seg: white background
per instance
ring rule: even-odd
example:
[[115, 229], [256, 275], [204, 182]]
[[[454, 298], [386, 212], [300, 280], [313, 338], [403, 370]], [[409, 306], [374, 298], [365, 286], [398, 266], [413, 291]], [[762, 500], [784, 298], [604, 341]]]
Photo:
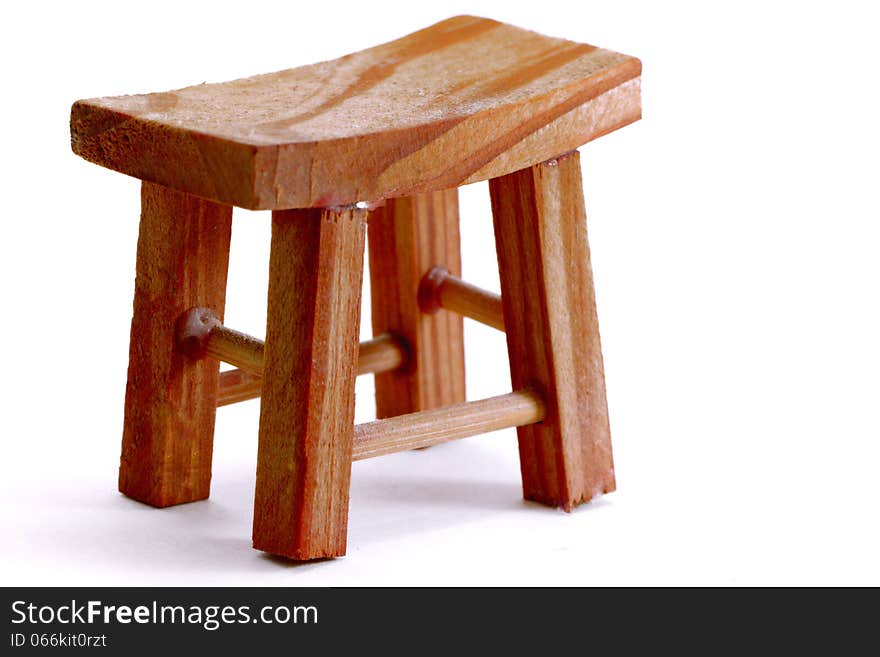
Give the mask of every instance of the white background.
[[[880, 584], [877, 469], [880, 464], [880, 264], [877, 18], [866, 3], [822, 3], [542, 2], [248, 2], [231, 3], [17, 3], [6, 8], [0, 29], [3, 69], [0, 249], [2, 385], [0, 420], [0, 584], [217, 585], [499, 584]], [[643, 60], [644, 120], [581, 149], [619, 490], [569, 515], [522, 501], [513, 430], [448, 445], [354, 464], [348, 557], [295, 566], [250, 549], [250, 531], [259, 401], [218, 410], [212, 500], [159, 511], [131, 501], [116, 492], [138, 213], [138, 181], [79, 160], [69, 151], [68, 108], [76, 98], [169, 89], [205, 81], [219, 81], [324, 60], [382, 42], [457, 13], [474, 13], [638, 56]], [[264, 335], [269, 215], [236, 211], [226, 323], [259, 336]], [[479, 285], [498, 290], [487, 189], [481, 184], [462, 189], [464, 276]], [[469, 396], [475, 399], [509, 390], [505, 345], [500, 334], [467, 322]], [[373, 417], [372, 380], [358, 380], [358, 421]]]

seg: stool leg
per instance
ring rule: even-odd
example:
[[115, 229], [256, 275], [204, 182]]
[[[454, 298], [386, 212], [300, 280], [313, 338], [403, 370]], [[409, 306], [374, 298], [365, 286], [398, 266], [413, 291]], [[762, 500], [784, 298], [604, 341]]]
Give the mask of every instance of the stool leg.
[[517, 428], [525, 498], [567, 509], [615, 488], [602, 359], [588, 246], [579, 154], [574, 153], [489, 181], [499, 263], [506, 334], [514, 389], [530, 386], [544, 393], [548, 415], [542, 423]]
[[266, 340], [252, 545], [257, 549], [300, 560], [340, 556], [345, 553], [354, 421], [354, 396], [359, 337], [359, 326], [366, 211], [357, 209], [311, 210], [273, 211]]
[[224, 312], [232, 208], [144, 181], [142, 188], [142, 210], [137, 254], [136, 277], [119, 485], [120, 491], [133, 498], [160, 507], [204, 499], [209, 495], [213, 438], [219, 370], [219, 362], [213, 359], [192, 360], [175, 348], [175, 322], [192, 306], [208, 306], [221, 318]]
[[375, 375], [377, 416], [383, 418], [446, 406], [465, 401], [465, 377], [462, 316], [442, 310], [432, 315], [420, 311], [417, 296], [420, 280], [434, 265], [441, 265], [457, 276], [462, 275], [459, 235], [458, 190], [453, 189], [389, 200], [369, 216], [369, 247], [373, 335], [388, 332], [403, 337], [409, 348], [409, 366], [403, 369]]

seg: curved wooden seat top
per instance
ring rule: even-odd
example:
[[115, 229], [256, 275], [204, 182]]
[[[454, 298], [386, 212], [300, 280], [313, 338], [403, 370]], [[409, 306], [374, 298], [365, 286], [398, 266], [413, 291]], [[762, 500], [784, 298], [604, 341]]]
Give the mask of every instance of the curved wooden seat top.
[[563, 153], [640, 118], [639, 60], [592, 46], [549, 37], [484, 18], [459, 15], [394, 41], [331, 61], [223, 83], [198, 85], [167, 92], [76, 101], [71, 112], [72, 150], [87, 160], [127, 174], [227, 204], [253, 209], [334, 206], [453, 187], [503, 175]]

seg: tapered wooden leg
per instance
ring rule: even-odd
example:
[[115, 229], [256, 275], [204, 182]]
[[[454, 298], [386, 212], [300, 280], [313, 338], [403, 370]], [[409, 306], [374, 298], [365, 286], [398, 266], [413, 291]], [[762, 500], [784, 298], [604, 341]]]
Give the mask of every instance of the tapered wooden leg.
[[359, 341], [358, 336], [366, 215], [364, 210], [290, 210], [273, 212], [268, 309], [254, 515], [253, 547], [299, 560], [339, 556], [345, 554], [354, 418], [354, 393]]
[[419, 311], [418, 291], [421, 278], [435, 265], [443, 266], [455, 275], [461, 275], [458, 202], [457, 188], [390, 200], [371, 214], [369, 221], [369, 244], [373, 335], [388, 332], [403, 337], [409, 348], [409, 367], [376, 375], [376, 401], [378, 418], [384, 418], [451, 405], [465, 401], [463, 330], [461, 316], [442, 310], [432, 315]]
[[567, 509], [615, 488], [602, 359], [586, 229], [579, 156], [577, 152], [489, 181], [500, 271], [504, 317], [514, 390], [529, 386], [543, 391], [548, 413], [544, 422], [517, 428], [525, 498]]
[[160, 507], [208, 498], [210, 485], [213, 435], [219, 373], [219, 362], [208, 358], [194, 361], [175, 347], [175, 321], [193, 306], [211, 307], [221, 318], [224, 310], [232, 208], [144, 181], [142, 188], [142, 210], [137, 256], [136, 277], [119, 485], [120, 491], [133, 498]]

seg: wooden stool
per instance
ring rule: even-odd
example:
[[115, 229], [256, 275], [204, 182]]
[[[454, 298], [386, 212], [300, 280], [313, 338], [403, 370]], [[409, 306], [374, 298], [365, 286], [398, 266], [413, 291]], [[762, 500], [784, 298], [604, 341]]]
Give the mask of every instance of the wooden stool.
[[[208, 498], [216, 406], [262, 395], [253, 536], [254, 548], [300, 560], [345, 554], [351, 462], [517, 425], [524, 497], [566, 509], [614, 489], [614, 475], [577, 147], [640, 118], [640, 61], [591, 46], [548, 37], [483, 18], [460, 15], [395, 41], [336, 60], [220, 84], [204, 84], [170, 92], [77, 101], [71, 111], [72, 150], [90, 161], [144, 180], [119, 486], [125, 495], [161, 507]], [[222, 326], [233, 206], [273, 210], [267, 328], [265, 343]], [[502, 292], [500, 297], [460, 281], [457, 186], [489, 179]], [[462, 315], [507, 332], [513, 393], [479, 401], [465, 402]], [[354, 427], [355, 376], [375, 373], [378, 420]], [[374, 339], [358, 344], [364, 245], [368, 231]], [[218, 359], [241, 368], [220, 375]]]

